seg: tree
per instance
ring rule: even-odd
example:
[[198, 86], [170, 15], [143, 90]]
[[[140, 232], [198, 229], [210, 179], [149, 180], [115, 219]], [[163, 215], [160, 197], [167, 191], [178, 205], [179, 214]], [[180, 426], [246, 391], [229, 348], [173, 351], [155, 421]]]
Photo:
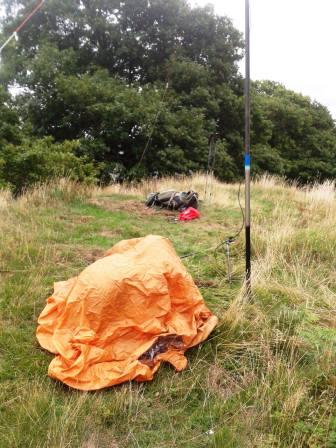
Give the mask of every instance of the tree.
[[[175, 56], [185, 58], [207, 67], [216, 79], [222, 82], [234, 82], [238, 69], [236, 63], [241, 57], [242, 42], [241, 35], [233, 26], [229, 18], [216, 16], [211, 7], [199, 8], [191, 8], [186, 0], [128, 0], [121, 2], [114, 0], [49, 0], [26, 28], [21, 31], [20, 38], [14, 53], [13, 48], [6, 49], [6, 64], [10, 65], [17, 81], [24, 84], [29, 73], [29, 62], [39, 53], [41, 44], [47, 42], [61, 50], [71, 49], [77, 54], [77, 72], [82, 73], [90, 69], [93, 65], [107, 69], [110, 74], [124, 79], [128, 84], [137, 83], [144, 84], [166, 80], [169, 63]], [[5, 22], [4, 30], [9, 32], [31, 7], [31, 0], [5, 0], [8, 13]]]
[[[23, 152], [41, 154], [40, 148], [51, 146], [60, 155], [62, 143], [71, 146], [71, 154], [84, 164], [91, 163], [98, 180], [107, 183], [121, 173], [125, 176], [146, 176], [155, 171], [164, 174], [207, 169], [208, 137], [215, 132], [217, 136], [217, 154], [215, 172], [220, 179], [231, 181], [243, 176], [244, 130], [243, 83], [236, 64], [242, 56], [243, 38], [228, 18], [215, 15], [211, 6], [192, 8], [186, 0], [72, 0], [49, 0], [21, 33], [19, 42], [6, 48], [0, 70], [0, 80], [9, 92], [15, 83], [16, 99], [7, 98], [4, 103], [3, 133], [12, 145], [9, 154], [16, 158], [15, 145]], [[335, 176], [336, 130], [334, 121], [325, 107], [273, 81], [253, 82], [252, 103], [252, 172], [256, 174], [267, 172], [306, 182]], [[5, 35], [32, 8], [32, 0], [5, 0], [7, 12], [2, 24]], [[40, 158], [37, 166], [49, 163], [47, 159]], [[28, 183], [34, 178], [33, 167], [30, 163], [32, 174]]]
[[306, 182], [333, 177], [336, 175], [335, 165], [336, 157], [336, 135], [334, 122], [328, 110], [323, 106], [302, 95], [289, 90], [280, 84], [268, 81], [254, 83], [253, 122], [252, 145], [256, 153], [256, 161], [258, 169], [279, 174], [285, 174], [288, 178]]

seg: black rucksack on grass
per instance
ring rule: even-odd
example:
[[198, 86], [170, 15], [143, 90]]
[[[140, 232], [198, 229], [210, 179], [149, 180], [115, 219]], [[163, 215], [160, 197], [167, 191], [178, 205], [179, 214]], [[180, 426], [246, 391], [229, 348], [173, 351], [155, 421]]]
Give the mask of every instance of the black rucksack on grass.
[[150, 193], [147, 198], [145, 203], [147, 207], [151, 207], [156, 206], [179, 211], [183, 210], [189, 207], [198, 208], [198, 193], [193, 191], [183, 192], [178, 192], [174, 190], [166, 190], [168, 191], [154, 193]]

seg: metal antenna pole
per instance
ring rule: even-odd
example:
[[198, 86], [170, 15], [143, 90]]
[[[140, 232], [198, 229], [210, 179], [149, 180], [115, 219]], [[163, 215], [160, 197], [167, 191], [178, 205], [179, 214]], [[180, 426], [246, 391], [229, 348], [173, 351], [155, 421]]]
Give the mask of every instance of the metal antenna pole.
[[251, 164], [250, 151], [250, 9], [249, 0], [245, 0], [245, 84], [244, 88], [245, 104], [245, 231], [246, 253], [246, 296], [248, 300], [251, 298], [251, 249], [250, 226], [250, 219], [251, 215], [250, 210], [250, 168]]

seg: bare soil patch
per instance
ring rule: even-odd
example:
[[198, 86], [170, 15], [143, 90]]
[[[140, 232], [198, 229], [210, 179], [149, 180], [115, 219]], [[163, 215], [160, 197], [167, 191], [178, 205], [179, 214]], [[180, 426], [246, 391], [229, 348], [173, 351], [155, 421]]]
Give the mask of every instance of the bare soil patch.
[[99, 235], [107, 238], [111, 238], [118, 237], [122, 235], [122, 233], [121, 229], [114, 229], [108, 230], [110, 229], [105, 229], [98, 233]]
[[79, 224], [88, 222], [93, 220], [94, 218], [93, 216], [83, 215], [76, 216], [72, 215], [59, 215], [58, 219], [64, 221], [71, 221], [71, 223], [75, 224]]
[[196, 286], [201, 287], [208, 288], [217, 287], [218, 285], [215, 281], [211, 280], [209, 280], [195, 279], [194, 281], [196, 285]]
[[140, 216], [152, 216], [158, 215], [170, 217], [176, 217], [177, 213], [173, 211], [164, 209], [147, 207], [142, 202], [135, 200], [116, 201], [105, 199], [99, 199], [95, 198], [90, 201], [91, 204], [96, 205], [105, 209], [109, 211], [123, 211]]
[[208, 383], [209, 389], [217, 393], [222, 399], [226, 400], [230, 398], [234, 395], [246, 389], [252, 382], [255, 379], [253, 373], [247, 373], [244, 375], [240, 375], [235, 372], [228, 374], [220, 367], [214, 364], [209, 371], [208, 378]]
[[106, 252], [105, 250], [97, 248], [96, 249], [92, 249], [88, 248], [89, 249], [83, 249], [83, 247], [80, 251], [81, 258], [83, 258], [88, 264], [92, 264], [93, 263], [104, 256]]

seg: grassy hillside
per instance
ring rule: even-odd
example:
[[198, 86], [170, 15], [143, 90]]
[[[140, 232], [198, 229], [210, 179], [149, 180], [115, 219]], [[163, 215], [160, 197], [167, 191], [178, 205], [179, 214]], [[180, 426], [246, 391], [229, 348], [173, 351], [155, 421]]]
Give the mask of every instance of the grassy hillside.
[[176, 188], [194, 188], [204, 196], [205, 178], [198, 176], [191, 179], [166, 179], [156, 185], [146, 184], [133, 188], [114, 186], [104, 190], [83, 188], [64, 181], [38, 188], [15, 201], [3, 191], [0, 203], [0, 448], [34, 447], [63, 448], [123, 448], [134, 447], [169, 448], [298, 447], [307, 448], [336, 448], [336, 273], [335, 269], [336, 239], [336, 207], [334, 185], [327, 183], [305, 191], [270, 178], [264, 178], [252, 186], [253, 230], [253, 303], [245, 303], [241, 289], [244, 266], [244, 235], [232, 246], [233, 277], [231, 286], [227, 280], [225, 251], [210, 252], [184, 259], [185, 264], [199, 286], [208, 306], [219, 316], [220, 324], [205, 343], [187, 352], [189, 366], [183, 373], [177, 373], [167, 366], [162, 366], [152, 383], [130, 383], [94, 393], [85, 393], [72, 390], [48, 378], [47, 367], [53, 356], [39, 348], [35, 338], [36, 320], [52, 290], [53, 282], [74, 276], [120, 239], [139, 237], [151, 233], [169, 237], [180, 255], [215, 247], [222, 239], [235, 233], [242, 223], [237, 198], [238, 186], [213, 183], [201, 208], [202, 220], [183, 224], [170, 221], [172, 213], [145, 209], [141, 201], [146, 192], [172, 186]]

